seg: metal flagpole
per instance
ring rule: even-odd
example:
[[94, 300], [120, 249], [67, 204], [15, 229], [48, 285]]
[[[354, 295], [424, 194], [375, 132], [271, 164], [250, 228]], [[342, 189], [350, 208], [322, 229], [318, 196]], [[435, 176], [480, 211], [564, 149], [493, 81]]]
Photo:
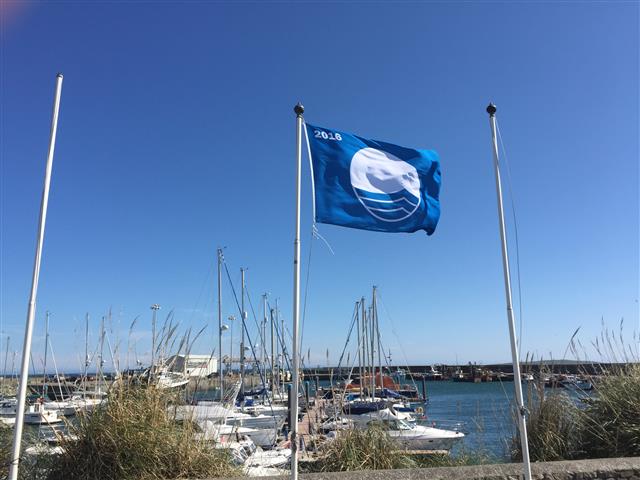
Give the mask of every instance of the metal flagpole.
[[223, 256], [221, 248], [217, 248], [217, 270], [218, 276], [217, 283], [218, 309], [219, 337], [218, 341], [219, 355], [219, 362], [218, 369], [220, 380], [220, 401], [224, 402], [224, 383], [223, 366], [222, 337], [223, 328], [222, 321], [222, 307], [221, 303], [222, 291], [222, 271], [221, 269]]
[[20, 379], [18, 393], [18, 401], [16, 409], [16, 417], [9, 474], [8, 480], [17, 480], [22, 436], [28, 377], [28, 371], [35, 315], [37, 292], [40, 270], [50, 186], [60, 104], [63, 75], [58, 73], [56, 79], [55, 93], [50, 134], [50, 139], [47, 158], [43, 191], [41, 201], [37, 241], [32, 278], [32, 282], [27, 316], [23, 348]]
[[486, 110], [489, 115], [492, 137], [492, 141], [498, 205], [498, 212], [502, 252], [504, 279], [512, 358], [515, 390], [518, 411], [519, 427], [523, 460], [524, 476], [526, 480], [531, 480], [531, 470], [528, 445], [526, 422], [526, 409], [524, 405], [521, 380], [520, 367], [517, 344], [514, 314], [512, 306], [512, 297], [509, 262], [504, 215], [499, 162], [495, 115], [496, 107], [491, 102]]
[[291, 417], [293, 420], [291, 427], [291, 447], [292, 451], [291, 470], [291, 480], [297, 480], [298, 476], [298, 441], [297, 437], [298, 429], [298, 336], [299, 311], [300, 289], [299, 281], [300, 273], [300, 266], [299, 262], [300, 254], [300, 232], [301, 178], [302, 134], [304, 106], [298, 102], [294, 108], [296, 116], [296, 204], [294, 251], [293, 314], [292, 351], [292, 388]]

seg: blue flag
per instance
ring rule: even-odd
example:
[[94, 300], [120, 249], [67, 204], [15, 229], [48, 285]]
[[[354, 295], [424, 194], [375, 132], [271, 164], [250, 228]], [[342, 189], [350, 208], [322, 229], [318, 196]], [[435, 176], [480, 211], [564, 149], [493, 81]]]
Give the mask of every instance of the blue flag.
[[435, 151], [411, 149], [383, 142], [367, 139], [347, 133], [306, 124], [312, 159], [315, 194], [315, 214], [317, 222], [383, 232], [413, 232], [424, 229], [429, 236], [434, 232], [440, 216], [439, 194], [441, 181], [439, 157]]

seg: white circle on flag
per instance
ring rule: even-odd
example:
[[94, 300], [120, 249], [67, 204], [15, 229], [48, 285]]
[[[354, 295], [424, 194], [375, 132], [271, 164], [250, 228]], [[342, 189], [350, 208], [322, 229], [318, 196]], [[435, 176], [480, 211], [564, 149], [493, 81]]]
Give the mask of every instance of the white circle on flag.
[[367, 211], [376, 218], [385, 222], [396, 222], [404, 220], [416, 212], [421, 202], [420, 187], [420, 180], [416, 168], [412, 165], [387, 152], [373, 148], [367, 147], [356, 152], [352, 158], [350, 166], [350, 180], [355, 194]]

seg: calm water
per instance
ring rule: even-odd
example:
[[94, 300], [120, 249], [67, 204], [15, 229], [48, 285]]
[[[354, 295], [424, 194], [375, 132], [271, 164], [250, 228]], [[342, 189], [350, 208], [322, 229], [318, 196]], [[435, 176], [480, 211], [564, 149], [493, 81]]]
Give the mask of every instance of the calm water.
[[511, 408], [515, 385], [511, 382], [493, 382], [476, 384], [472, 383], [442, 381], [426, 383], [429, 400], [426, 410], [427, 418], [443, 428], [452, 428], [458, 421], [462, 424], [460, 429], [466, 436], [462, 444], [457, 447], [457, 451], [464, 450], [468, 452], [479, 451], [493, 455], [498, 459], [508, 459], [508, 447], [516, 427]]
[[[496, 460], [508, 460], [508, 448], [516, 426], [511, 410], [512, 400], [514, 396], [514, 384], [510, 382], [491, 382], [478, 384], [462, 382], [437, 381], [427, 383], [427, 392], [429, 401], [425, 410], [426, 419], [423, 423], [431, 426], [435, 421], [435, 426], [446, 429], [457, 429], [466, 434], [465, 438], [453, 452], [480, 452], [494, 456]], [[209, 400], [218, 398], [217, 388], [198, 392], [195, 398]], [[314, 392], [314, 382], [310, 381], [310, 387], [312, 396]], [[321, 381], [320, 386], [329, 387], [329, 382]], [[523, 384], [523, 389], [526, 395], [527, 388]], [[421, 391], [421, 383], [417, 387]]]
[[[467, 382], [435, 381], [426, 383], [427, 389], [428, 403], [425, 409], [426, 420], [419, 422], [445, 429], [457, 429], [465, 434], [464, 440], [456, 446], [453, 453], [466, 452], [479, 452], [493, 456], [497, 461], [509, 459], [509, 443], [517, 427], [511, 412], [511, 403], [514, 397], [514, 384], [510, 382], [467, 383]], [[421, 383], [416, 385], [421, 392]], [[321, 386], [326, 382], [320, 382]]]

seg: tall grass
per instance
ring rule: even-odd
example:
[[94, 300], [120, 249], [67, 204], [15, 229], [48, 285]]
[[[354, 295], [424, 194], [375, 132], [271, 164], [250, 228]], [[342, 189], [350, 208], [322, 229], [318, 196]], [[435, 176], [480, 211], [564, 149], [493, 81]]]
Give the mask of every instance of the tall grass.
[[[54, 459], [47, 455], [36, 454], [32, 455], [24, 455], [26, 448], [36, 442], [35, 437], [32, 432], [27, 431], [23, 433], [22, 452], [23, 456], [20, 462], [19, 475], [19, 480], [42, 480], [46, 478], [46, 474], [51, 463]], [[0, 425], [0, 478], [4, 479], [8, 477], [9, 467], [11, 458], [14, 429], [5, 425]]]
[[[543, 382], [530, 383], [527, 399], [528, 416], [527, 421], [527, 434], [529, 445], [529, 450], [532, 461], [554, 461], [575, 458], [580, 450], [580, 413], [575, 401], [562, 391], [554, 391], [547, 395]], [[517, 431], [513, 440], [512, 457], [514, 461], [522, 461], [521, 447], [519, 431]]]
[[384, 429], [380, 426], [371, 426], [365, 430], [352, 429], [340, 432], [339, 436], [323, 446], [319, 460], [313, 466], [314, 471], [328, 472], [333, 471], [376, 470], [384, 469], [407, 468], [415, 467], [416, 463], [407, 455], [402, 452]]
[[12, 444], [13, 430], [7, 426], [3, 425], [0, 425], [0, 478], [7, 478], [8, 474], [9, 465], [11, 458]]
[[64, 453], [57, 457], [48, 474], [48, 480], [113, 480], [136, 479], [145, 480], [229, 476], [237, 473], [226, 450], [215, 449], [211, 444], [196, 438], [196, 426], [189, 421], [178, 425], [170, 414], [168, 392], [149, 387], [125, 383], [111, 388], [106, 404], [91, 414], [78, 416], [77, 427], [70, 426], [71, 433], [77, 437], [63, 440]]
[[[599, 362], [591, 361], [586, 349], [576, 336], [578, 330], [570, 340], [568, 349], [585, 367], [582, 373], [594, 386], [593, 391], [571, 396], [561, 390], [546, 394], [543, 383], [539, 382], [529, 390], [527, 427], [531, 460], [542, 461], [569, 459], [640, 456], [640, 369], [636, 332], [632, 344], [626, 343], [623, 336], [623, 321], [617, 334], [603, 327], [600, 337], [591, 343]], [[519, 433], [514, 436], [512, 456], [514, 460], [521, 460]], [[593, 371], [597, 371], [599, 375], [593, 375]]]
[[606, 373], [596, 385], [596, 395], [585, 399], [586, 407], [581, 412], [582, 436], [583, 448], [589, 457], [625, 457], [640, 456], [640, 364], [635, 364], [630, 366], [617, 368]]

